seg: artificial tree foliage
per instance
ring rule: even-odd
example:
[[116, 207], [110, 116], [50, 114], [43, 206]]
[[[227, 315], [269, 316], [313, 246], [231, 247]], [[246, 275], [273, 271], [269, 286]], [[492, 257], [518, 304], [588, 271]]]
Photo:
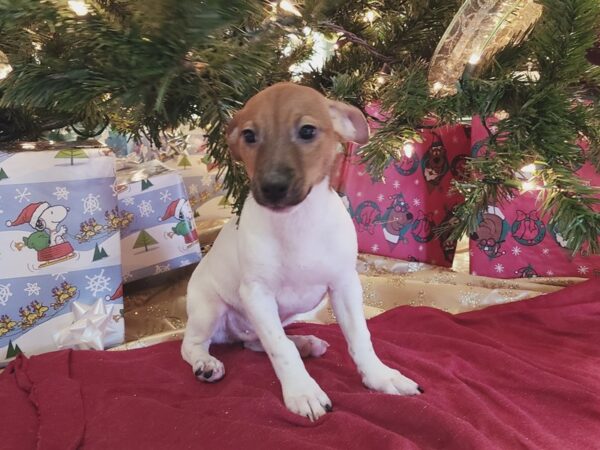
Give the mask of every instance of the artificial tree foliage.
[[[223, 132], [232, 113], [259, 90], [275, 82], [293, 78], [289, 68], [310, 58], [316, 33], [336, 43], [336, 50], [323, 67], [314, 67], [294, 76], [294, 80], [314, 87], [329, 96], [363, 107], [377, 101], [389, 117], [360, 153], [374, 177], [379, 176], [407, 142], [417, 138], [416, 129], [428, 118], [436, 118], [440, 124], [480, 115], [484, 120], [500, 112], [497, 134], [491, 136], [486, 154], [469, 162], [469, 179], [455, 183], [466, 202], [455, 211], [459, 220], [453, 237], [473, 231], [486, 205], [499, 202], [517, 193], [522, 184], [519, 173], [524, 165], [536, 165], [531, 181], [540, 189], [540, 199], [552, 222], [575, 251], [584, 248], [599, 253], [600, 219], [595, 191], [575, 175], [575, 169], [588, 159], [600, 170], [600, 115], [596, 101], [600, 84], [599, 66], [593, 66], [588, 57], [600, 31], [598, 0], [538, 0], [545, 10], [526, 38], [484, 62], [467, 68], [454, 95], [436, 96], [427, 82], [430, 60], [444, 32], [461, 6], [462, 0], [335, 0], [273, 1], [249, 0], [85, 0], [90, 14], [78, 17], [64, 0], [0, 0], [0, 50], [6, 54], [13, 70], [0, 84], [0, 140], [30, 139], [69, 124], [84, 134], [108, 125], [137, 139], [145, 135], [158, 144], [161, 134], [184, 124], [200, 127], [207, 133], [209, 156], [223, 167], [223, 181], [238, 211], [249, 189], [244, 169], [230, 160]], [[582, 139], [589, 141], [589, 151], [582, 153], [576, 142]]]

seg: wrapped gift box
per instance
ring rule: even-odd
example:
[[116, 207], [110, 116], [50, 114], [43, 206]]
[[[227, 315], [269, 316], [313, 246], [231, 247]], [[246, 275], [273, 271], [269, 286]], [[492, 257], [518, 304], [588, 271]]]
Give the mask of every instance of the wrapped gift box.
[[199, 206], [216, 197], [224, 194], [224, 190], [222, 185], [217, 179], [218, 169], [214, 166], [209, 165], [204, 162], [205, 154], [201, 153], [191, 154], [184, 153], [176, 158], [165, 161], [165, 165], [170, 168], [179, 172], [183, 179], [192, 209], [196, 211]]
[[[45, 151], [0, 152], [0, 362], [4, 362], [21, 351], [29, 355], [66, 347], [85, 348], [103, 348], [121, 343], [124, 335], [122, 315], [121, 260], [118, 228], [104, 219], [117, 211], [117, 202], [114, 191], [115, 179], [114, 159], [105, 149], [84, 147], [80, 144], [40, 145]], [[39, 147], [34, 143], [21, 145], [26, 149]], [[89, 326], [87, 320], [93, 314], [95, 323]]]
[[[478, 228], [470, 237], [470, 270], [472, 274], [501, 278], [566, 277], [583, 277], [600, 276], [600, 255], [587, 255], [585, 251], [573, 255], [559, 231], [549, 226], [549, 215], [543, 215], [537, 202], [539, 192], [535, 189], [523, 192], [513, 198], [498, 205], [489, 205], [487, 209], [481, 216]], [[480, 156], [485, 153], [490, 133], [496, 133], [495, 119], [489, 119], [485, 128], [479, 118], [474, 118], [472, 128], [472, 156]], [[600, 187], [600, 177], [591, 164], [586, 163], [577, 172], [579, 176], [590, 181], [591, 185]], [[585, 145], [582, 141], [582, 151], [586, 151]]]
[[384, 180], [372, 180], [356, 153], [358, 146], [349, 145], [349, 156], [344, 160], [338, 189], [353, 219], [358, 235], [359, 251], [411, 261], [425, 262], [442, 266], [451, 266], [457, 242], [448, 239], [448, 234], [437, 236], [434, 231], [436, 227], [453, 219], [453, 208], [463, 199], [451, 190], [451, 179], [463, 175], [464, 165], [470, 149], [470, 142], [464, 127], [460, 125], [433, 128], [424, 128], [419, 131], [422, 142], [414, 142], [407, 152], [399, 148], [399, 158], [390, 162], [384, 173]]
[[129, 282], [195, 263], [201, 260], [201, 253], [193, 213], [182, 178], [177, 171], [172, 171], [156, 160], [118, 171], [117, 188], [120, 208], [117, 215], [109, 217], [121, 230], [121, 239], [123, 274], [124, 281]]

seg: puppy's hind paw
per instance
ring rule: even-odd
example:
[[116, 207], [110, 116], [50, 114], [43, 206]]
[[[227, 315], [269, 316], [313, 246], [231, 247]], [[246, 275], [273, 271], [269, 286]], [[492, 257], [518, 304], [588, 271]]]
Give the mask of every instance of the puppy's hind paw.
[[370, 389], [392, 395], [402, 395], [409, 396], [422, 394], [424, 391], [417, 383], [403, 375], [398, 371], [386, 366], [384, 366], [377, 370], [371, 371], [363, 376], [363, 383]]
[[225, 370], [224, 366], [221, 361], [209, 355], [208, 357], [200, 359], [193, 364], [193, 370], [194, 374], [199, 380], [207, 382], [214, 382], [218, 381], [223, 378], [225, 374]]

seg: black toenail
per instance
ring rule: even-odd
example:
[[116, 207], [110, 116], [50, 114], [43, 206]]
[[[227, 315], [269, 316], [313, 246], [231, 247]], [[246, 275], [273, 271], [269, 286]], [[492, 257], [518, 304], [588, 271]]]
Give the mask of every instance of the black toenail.
[[332, 412], [333, 410], [332, 405], [328, 404], [326, 405], [325, 406], [325, 410], [328, 412]]
[[203, 376], [205, 379], [209, 379], [213, 374], [213, 370], [210, 370], [206, 372], [203, 375]]
[[198, 368], [194, 373], [195, 376], [198, 377], [201, 375], [202, 375], [203, 371], [202, 368]]
[[417, 389], [420, 393], [424, 393], [425, 392], [424, 389], [419, 386], [418, 385]]

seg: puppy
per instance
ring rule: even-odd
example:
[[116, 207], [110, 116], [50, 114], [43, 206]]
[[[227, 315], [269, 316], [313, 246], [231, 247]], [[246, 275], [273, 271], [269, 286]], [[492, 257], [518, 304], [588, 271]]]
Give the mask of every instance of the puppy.
[[190, 279], [187, 300], [188, 320], [182, 345], [182, 355], [200, 380], [212, 383], [225, 375], [224, 364], [209, 354], [210, 343], [243, 342], [248, 349], [266, 352], [280, 381], [285, 405], [292, 412], [316, 420], [332, 408], [332, 402], [306, 370], [300, 357], [322, 355], [329, 345], [315, 336], [286, 336], [283, 328], [295, 315], [315, 308], [328, 292], [334, 312], [348, 344], [349, 351], [367, 388], [390, 394], [411, 395], [423, 392], [416, 383], [383, 363], [375, 354], [363, 313], [361, 284], [356, 270], [357, 238], [353, 223], [339, 196], [330, 188], [329, 179], [338, 141], [353, 141], [363, 145], [368, 139], [368, 128], [364, 116], [357, 108], [327, 99], [313, 89], [288, 83], [279, 83], [255, 95], [231, 121], [228, 131], [228, 143], [233, 158], [244, 163], [251, 182], [251, 194], [246, 201], [238, 223], [235, 217], [222, 229], [211, 250], [201, 262]]

